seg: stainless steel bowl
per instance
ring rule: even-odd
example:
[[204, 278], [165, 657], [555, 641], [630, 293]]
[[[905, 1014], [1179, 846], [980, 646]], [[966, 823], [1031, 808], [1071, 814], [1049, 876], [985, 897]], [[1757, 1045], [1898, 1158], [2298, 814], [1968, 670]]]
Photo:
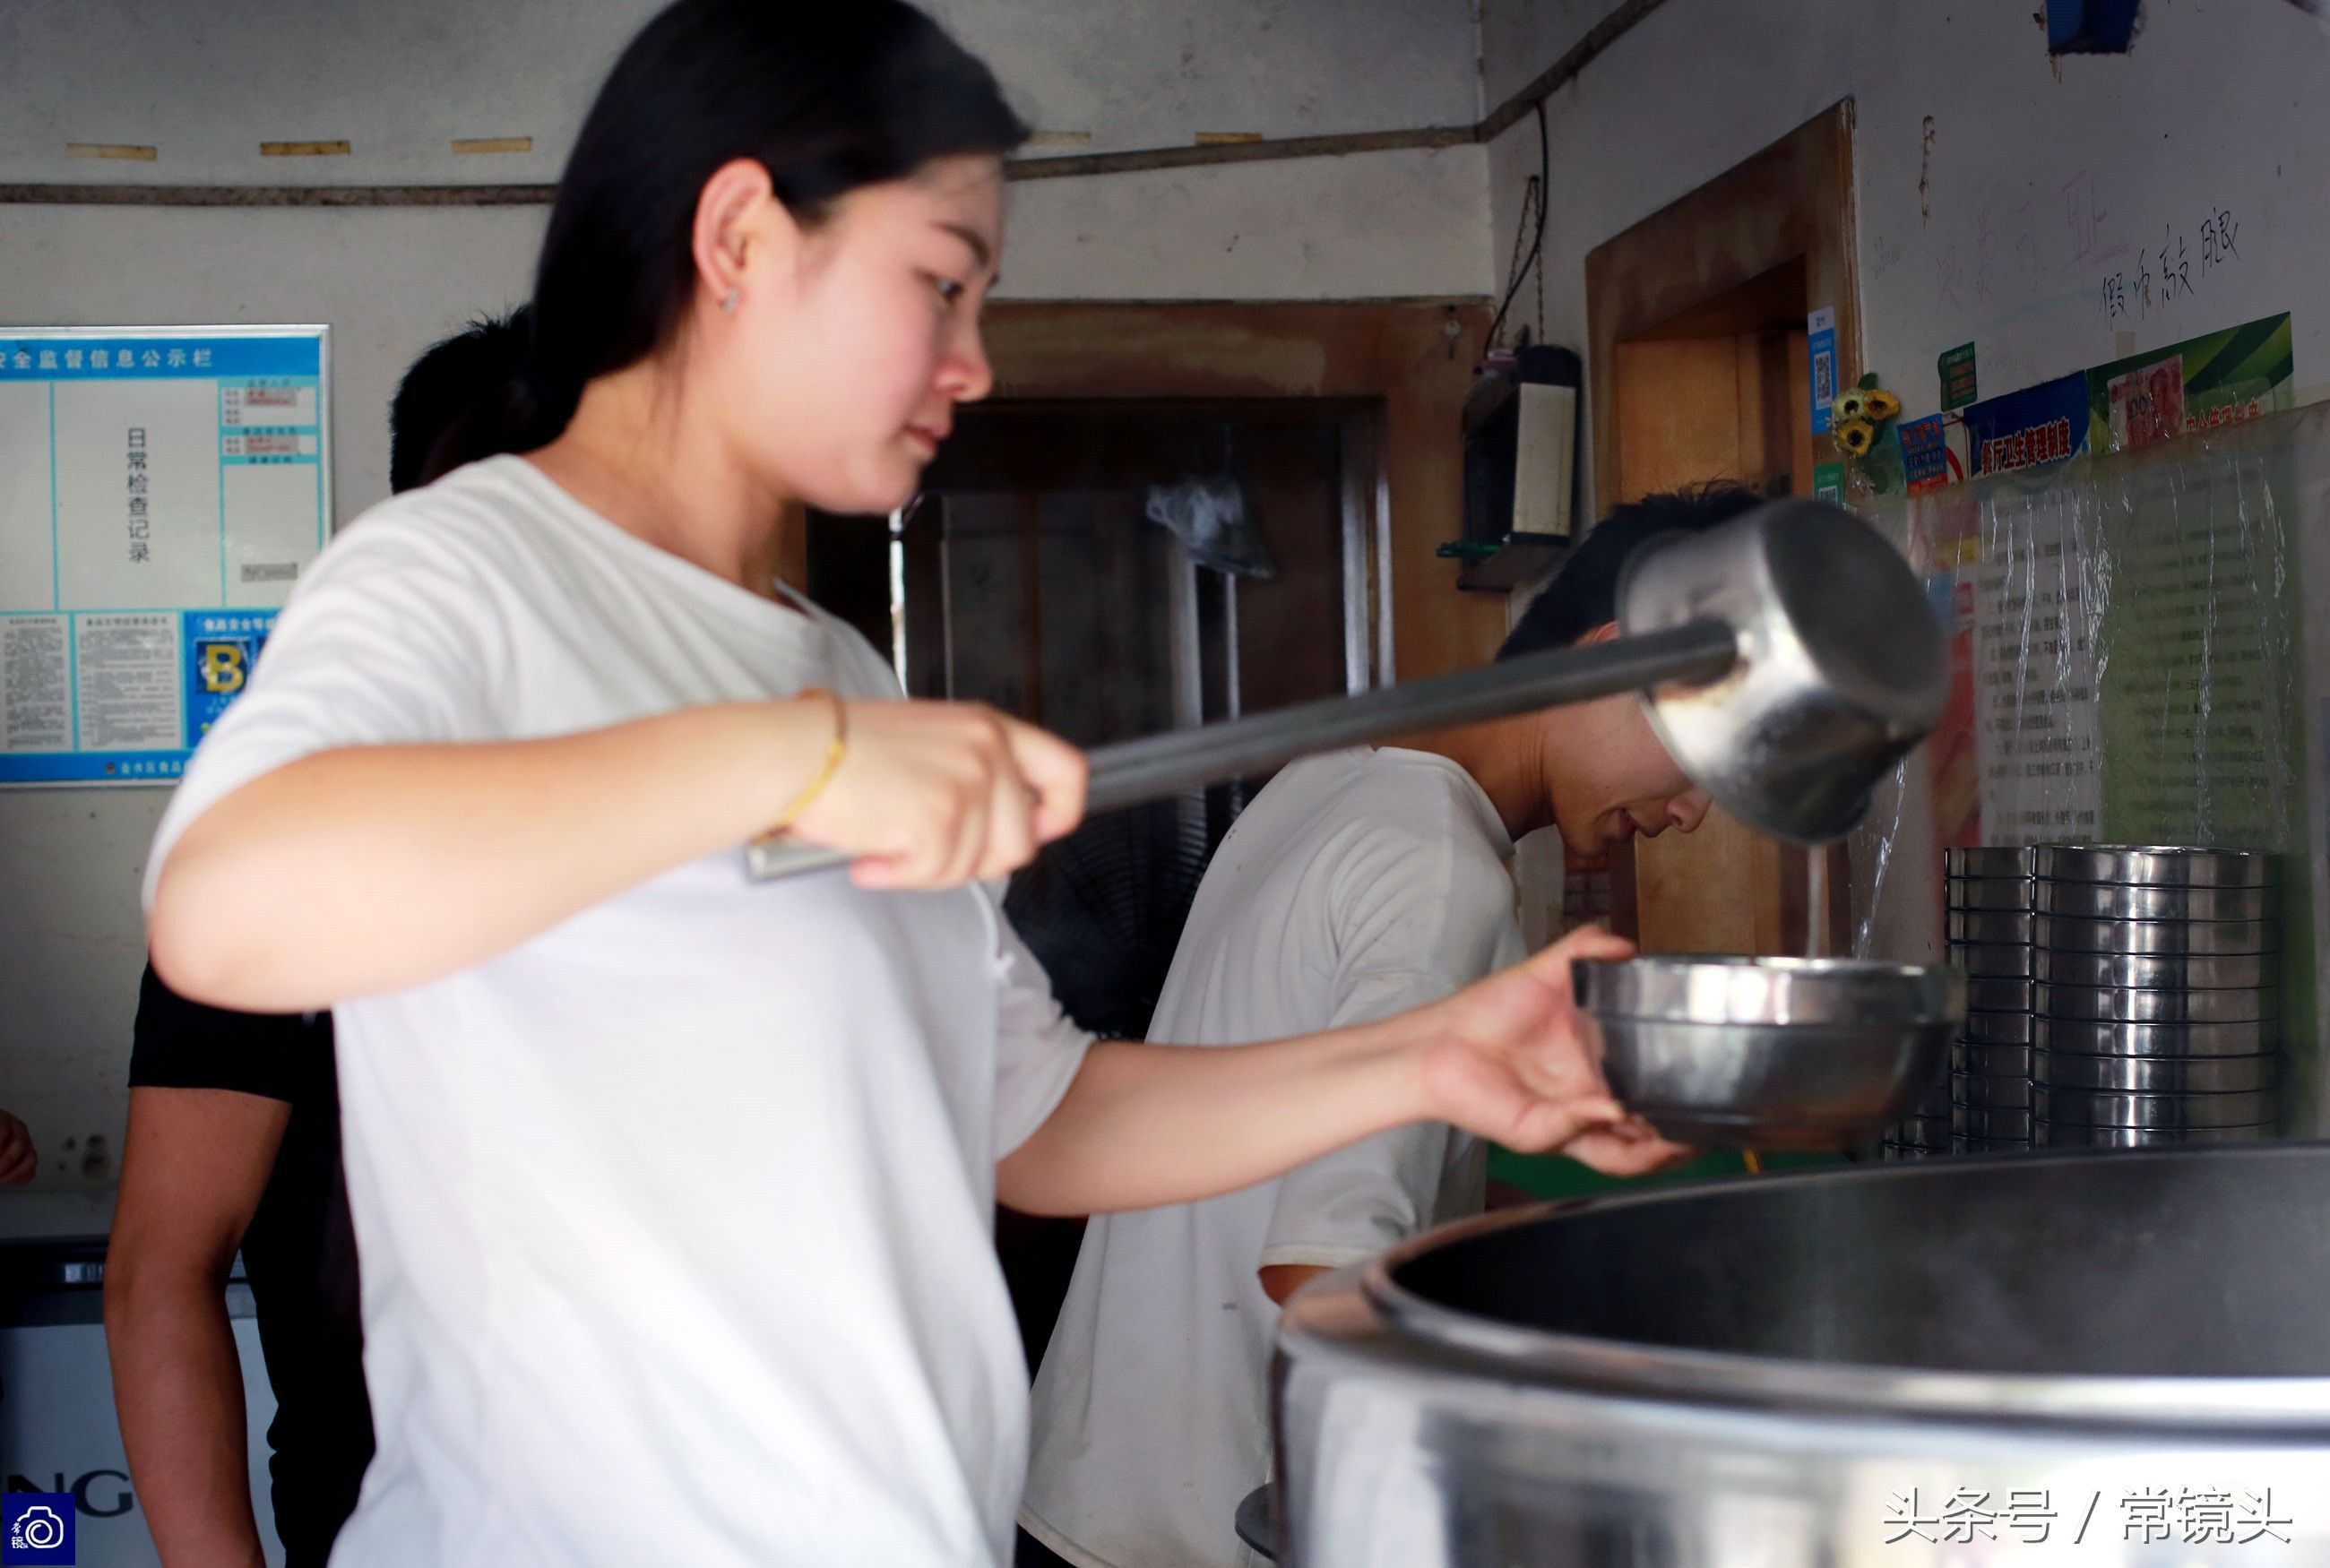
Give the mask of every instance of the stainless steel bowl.
[[2033, 1082], [2042, 1087], [2100, 1089], [2147, 1093], [2224, 1093], [2271, 1090], [2279, 1083], [2280, 1059], [2278, 1053], [2211, 1057], [2164, 1057], [2081, 1055], [2055, 1052], [2038, 1052], [2032, 1071]]
[[2033, 1050], [2028, 1045], [1988, 1045], [1962, 1040], [1953, 1044], [1951, 1054], [1954, 1071], [1993, 1076], [2028, 1077], [2032, 1071]]
[[2032, 1119], [2029, 1110], [1954, 1106], [1952, 1120], [1954, 1132], [1965, 1138], [1992, 1140], [2027, 1140], [2031, 1136]]
[[2013, 979], [1969, 979], [1966, 985], [1966, 1004], [1970, 1012], [1998, 1013], [2028, 1013], [2032, 1008], [2033, 987], [2032, 982]]
[[1946, 873], [1951, 876], [1988, 878], [2029, 877], [2033, 871], [2037, 851], [2030, 846], [1974, 846], [1945, 848], [1944, 854]]
[[2033, 923], [2033, 940], [2037, 945], [2065, 950], [2161, 955], [2234, 956], [2273, 952], [2278, 949], [2276, 923], [2265, 921], [2104, 920], [2040, 915]]
[[1946, 938], [1951, 942], [2014, 943], [2030, 944], [2033, 939], [2036, 917], [2026, 909], [2010, 912], [1953, 909], [1946, 912]]
[[1904, 966], [1861, 960], [1653, 955], [1619, 962], [1579, 962], [1573, 967], [1575, 993], [1615, 1093], [1666, 1135], [1680, 1141], [1772, 1148], [1859, 1146], [1909, 1110], [1942, 1072], [1948, 1042], [1964, 1011], [1962, 976], [1945, 967]]
[[1970, 977], [1986, 978], [2027, 978], [2032, 976], [2032, 949], [2027, 946], [1967, 943], [1954, 946], [1949, 952], [1950, 961], [1964, 968]]
[[2272, 1142], [2278, 1136], [2278, 1129], [2272, 1122], [2242, 1127], [2156, 1129], [2082, 1126], [2042, 1123], [2036, 1129], [2036, 1139], [2045, 1148], [2131, 1148], [2167, 1147], [2181, 1144], [2232, 1144]]
[[2037, 1119], [2055, 1125], [2157, 1129], [2210, 1128], [2259, 1125], [2276, 1120], [2279, 1110], [2279, 1095], [2274, 1091], [2208, 1094], [2151, 1094], [2115, 1091], [2042, 1088], [2034, 1090], [2032, 1111]]
[[1972, 1156], [2026, 1152], [2033, 1147], [2033, 1139], [2029, 1137], [1992, 1138], [1962, 1137], [1954, 1139], [1954, 1151], [1963, 1155]]
[[2146, 990], [2037, 984], [2032, 1009], [2043, 1017], [2146, 1023], [2234, 1024], [2272, 1019], [2278, 1015], [2278, 991], [2260, 988], [2217, 990]]
[[1951, 878], [1947, 880], [1946, 891], [1948, 909], [1964, 912], [2028, 912], [2033, 908], [2032, 883], [2028, 878]]
[[2274, 917], [2278, 907], [2271, 887], [2239, 888], [2184, 887], [2041, 880], [2032, 882], [2032, 907], [2041, 913], [2091, 920], [2193, 921], [2259, 921]]
[[2039, 877], [2072, 881], [2188, 887], [2252, 888], [2268, 886], [2278, 880], [2274, 857], [2257, 851], [2177, 846], [2042, 845], [2036, 849], [2033, 869]]
[[2278, 1042], [2278, 1026], [2262, 1022], [2231, 1024], [2143, 1024], [2106, 1021], [2041, 1018], [2035, 1021], [2034, 1043], [2040, 1050], [2076, 1054], [2157, 1057], [2205, 1057], [2252, 1055], [2272, 1050]]
[[2027, 1044], [2032, 1040], [2035, 1020], [2028, 1011], [2003, 1012], [1976, 1011], [1970, 1007], [1961, 1031], [1961, 1039], [1974, 1044]]
[[2032, 1080], [2026, 1075], [1955, 1074], [1952, 1088], [1954, 1105], [1979, 1110], [2028, 1110], [2032, 1105]]
[[2034, 950], [2033, 978], [2048, 983], [2082, 987], [2155, 989], [2221, 989], [2254, 988], [2273, 985], [2278, 980], [2277, 960], [2265, 954], [2208, 957], [2072, 951], [2042, 947]]

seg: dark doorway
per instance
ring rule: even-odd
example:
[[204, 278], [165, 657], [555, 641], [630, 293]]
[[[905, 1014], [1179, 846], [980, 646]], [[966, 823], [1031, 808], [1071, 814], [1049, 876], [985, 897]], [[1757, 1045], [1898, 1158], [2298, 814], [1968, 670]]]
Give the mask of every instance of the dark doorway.
[[[894, 519], [810, 517], [809, 591], [896, 657], [910, 695], [985, 702], [1089, 747], [1357, 689], [1370, 684], [1377, 661], [1375, 406], [1311, 399], [1228, 401], [1004, 402], [965, 411], [917, 502]], [[1261, 778], [1094, 817], [1012, 880], [1006, 913], [1045, 966], [1064, 1006], [1084, 1026], [1110, 1038], [1144, 1035], [1206, 862]], [[1234, 486], [1268, 562], [1268, 576], [1215, 569], [1151, 514], [1152, 491], [1195, 477]], [[1082, 1226], [1004, 1214], [998, 1233], [1032, 1364], [1048, 1337]]]

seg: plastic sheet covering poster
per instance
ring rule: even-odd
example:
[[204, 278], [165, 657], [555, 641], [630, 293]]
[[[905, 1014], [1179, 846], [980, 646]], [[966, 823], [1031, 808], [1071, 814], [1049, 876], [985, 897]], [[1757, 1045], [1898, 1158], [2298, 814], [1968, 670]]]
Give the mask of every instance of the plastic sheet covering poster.
[[[1894, 500], [1872, 520], [1891, 532], [1931, 583], [1951, 575], [1965, 697], [1880, 797], [1854, 854], [1858, 951], [1908, 959], [1938, 948], [1939, 891], [1930, 872], [1942, 845], [2079, 839], [2255, 847], [2283, 855], [2285, 1037], [2305, 1090], [2289, 1101], [2304, 1129], [2321, 1112], [2312, 1044], [2324, 1030], [2316, 995], [2315, 910], [2330, 899], [2330, 618], [2306, 618], [2301, 605], [2330, 600], [2330, 406], [2318, 404], [2158, 446], [2008, 473], [1951, 489]], [[1969, 729], [1978, 783], [1968, 789], [1965, 739]]]
[[178, 776], [192, 748], [242, 688], [279, 606], [327, 537], [330, 491], [327, 331], [321, 326], [0, 328], [0, 785], [167, 784]]
[[2207, 843], [2301, 850], [2304, 784], [2298, 599], [2290, 498], [2277, 479], [2270, 441], [2225, 439], [1997, 480], [1979, 489], [1980, 563], [1975, 577], [1975, 665], [1984, 842], [2023, 843], [2075, 836], [2118, 841]]
[[2294, 356], [2290, 316], [2286, 313], [2093, 368], [2087, 375], [2090, 430], [2088, 442], [2098, 450], [2126, 451], [2292, 408]]

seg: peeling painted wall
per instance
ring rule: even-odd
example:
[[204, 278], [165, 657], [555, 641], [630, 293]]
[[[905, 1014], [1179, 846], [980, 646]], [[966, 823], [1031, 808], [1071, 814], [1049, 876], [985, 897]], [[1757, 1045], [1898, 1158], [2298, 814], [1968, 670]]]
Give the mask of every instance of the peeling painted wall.
[[[2284, 309], [2294, 312], [2299, 387], [2330, 383], [2330, 32], [2279, 0], [2149, 0], [2131, 53], [2050, 60], [2030, 0], [1946, 0], [1909, 7], [1809, 0], [1742, 6], [1733, 0], [1668, 0], [1549, 103], [1552, 198], [1546, 241], [1545, 331], [1554, 342], [1584, 343], [1586, 253], [1848, 96], [1856, 99], [1860, 260], [1867, 359], [1915, 417], [1937, 409], [1937, 355], [1972, 340], [1985, 396]], [[1484, 0], [1483, 37], [1490, 102], [1520, 85], [1577, 41], [1612, 0]], [[1526, 178], [1538, 170], [1537, 128], [1527, 118], [1491, 148], [1494, 263], [1502, 276]], [[2104, 291], [2108, 278], [2135, 281], [2140, 265], [2155, 279], [2154, 302], [2115, 314]], [[2193, 288], [2162, 298], [2159, 248], [2183, 241]], [[2203, 219], [2230, 213], [2239, 254], [2203, 267]], [[1514, 304], [1517, 316], [1535, 316], [1535, 283]]]

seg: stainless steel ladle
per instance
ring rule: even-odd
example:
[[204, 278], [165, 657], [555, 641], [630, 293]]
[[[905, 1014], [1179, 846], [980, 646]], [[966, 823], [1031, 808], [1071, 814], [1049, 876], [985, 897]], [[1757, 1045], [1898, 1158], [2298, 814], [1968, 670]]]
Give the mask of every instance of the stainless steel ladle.
[[[1619, 592], [1621, 637], [1604, 644], [1549, 650], [1457, 673], [1098, 748], [1091, 752], [1090, 812], [1106, 811], [1266, 770], [1309, 753], [1640, 690], [1654, 728], [1681, 770], [1725, 809], [1773, 836], [1805, 845], [1835, 841], [1858, 823], [1880, 779], [1940, 717], [1950, 681], [1943, 634], [1915, 574], [1897, 550], [1856, 516], [1822, 502], [1777, 501], [1709, 531], [1652, 543], [1633, 562]], [[849, 855], [773, 836], [747, 846], [748, 872], [759, 881], [846, 865]]]

